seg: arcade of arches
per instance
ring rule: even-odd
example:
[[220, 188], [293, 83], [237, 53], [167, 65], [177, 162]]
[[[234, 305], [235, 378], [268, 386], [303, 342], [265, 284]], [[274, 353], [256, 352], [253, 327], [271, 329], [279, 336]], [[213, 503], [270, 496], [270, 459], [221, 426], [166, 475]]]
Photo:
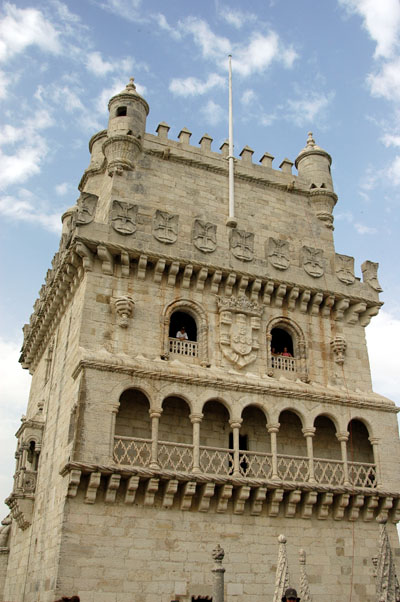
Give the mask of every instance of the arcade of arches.
[[149, 400], [143, 392], [131, 388], [122, 393], [118, 412], [116, 416], [113, 453], [115, 462], [120, 465], [143, 466], [192, 473], [240, 476], [250, 478], [278, 479], [282, 481], [323, 483], [331, 485], [352, 485], [358, 487], [377, 487], [378, 479], [374, 457], [374, 447], [366, 426], [361, 420], [355, 419], [349, 421], [346, 432], [338, 432], [332, 419], [325, 415], [317, 415], [311, 427], [305, 427], [296, 412], [288, 409], [280, 412], [278, 424], [269, 424], [262, 408], [252, 405], [244, 407], [239, 420], [232, 420], [227, 407], [217, 399], [206, 401], [200, 413], [192, 414], [188, 404], [183, 398], [175, 396], [165, 397], [159, 410], [151, 409]]

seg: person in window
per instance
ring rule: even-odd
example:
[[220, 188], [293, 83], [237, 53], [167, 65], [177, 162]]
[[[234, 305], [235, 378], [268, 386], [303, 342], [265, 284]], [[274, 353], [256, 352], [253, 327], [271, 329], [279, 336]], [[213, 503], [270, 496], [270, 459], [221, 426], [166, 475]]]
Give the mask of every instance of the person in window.
[[287, 347], [284, 347], [283, 351], [281, 355], [285, 357], [292, 357], [292, 354], [288, 351]]
[[282, 602], [286, 602], [291, 601], [296, 602], [300, 602], [300, 598], [297, 596], [297, 592], [296, 590], [292, 588], [288, 588], [285, 592], [283, 597], [282, 598]]
[[188, 340], [188, 336], [184, 326], [183, 325], [177, 333], [175, 338], [183, 340]]

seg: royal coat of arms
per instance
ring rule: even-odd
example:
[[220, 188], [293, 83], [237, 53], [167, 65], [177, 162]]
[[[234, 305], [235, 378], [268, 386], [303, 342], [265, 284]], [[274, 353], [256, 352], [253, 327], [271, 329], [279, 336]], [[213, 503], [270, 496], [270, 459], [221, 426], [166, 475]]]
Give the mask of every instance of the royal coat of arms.
[[230, 247], [231, 251], [234, 256], [242, 261], [252, 261], [254, 253], [254, 234], [247, 232], [243, 230], [236, 229], [232, 229], [230, 235]]
[[377, 292], [382, 292], [383, 290], [380, 285], [378, 279], [378, 271], [379, 263], [374, 262], [366, 260], [361, 266], [363, 277], [363, 282], [365, 282], [372, 288]]
[[260, 320], [262, 313], [263, 307], [243, 296], [237, 297], [217, 297], [218, 307], [220, 315], [220, 345], [223, 355], [239, 369], [241, 369], [255, 360], [257, 356], [257, 352], [259, 348], [259, 338]]
[[306, 246], [303, 246], [303, 266], [305, 271], [310, 275], [315, 278], [319, 278], [324, 274], [325, 268], [323, 253], [323, 249], [317, 249]]
[[289, 242], [284, 240], [277, 239], [270, 237], [269, 240], [268, 250], [268, 254], [269, 260], [272, 266], [280, 270], [284, 270], [288, 269], [290, 265], [290, 261]]

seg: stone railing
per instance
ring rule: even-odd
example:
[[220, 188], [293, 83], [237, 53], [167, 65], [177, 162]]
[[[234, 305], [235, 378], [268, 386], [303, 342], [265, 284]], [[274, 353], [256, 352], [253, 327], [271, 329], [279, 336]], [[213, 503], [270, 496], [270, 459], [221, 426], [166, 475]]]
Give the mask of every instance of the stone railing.
[[292, 357], [283, 356], [279, 355], [271, 355], [271, 368], [279, 370], [286, 372], [296, 372], [296, 359]]
[[[313, 482], [317, 484], [335, 486], [350, 485], [361, 488], [376, 488], [378, 483], [375, 464], [352, 462], [348, 462], [348, 480], [346, 484], [346, 469], [343, 461], [317, 458], [311, 460], [307, 457], [301, 456], [277, 454], [275, 459], [272, 453], [239, 450], [239, 470], [240, 476], [251, 479], [257, 479], [268, 480], [274, 477], [273, 470], [275, 460], [277, 469], [276, 477], [281, 481], [299, 483]], [[195, 472], [209, 475], [232, 476], [234, 472], [234, 457], [235, 453], [233, 449], [205, 446], [198, 446], [198, 469], [194, 471], [195, 459], [195, 450], [193, 445], [171, 442], [157, 441], [157, 458], [155, 463], [160, 469], [165, 470], [188, 473]], [[149, 467], [152, 462], [152, 439], [133, 438], [120, 436], [115, 436], [113, 458], [115, 463], [128, 466]], [[311, 477], [310, 463], [314, 471]]]
[[198, 357], [198, 343], [194, 341], [190, 341], [182, 339], [173, 338], [169, 337], [169, 351], [170, 353], [188, 357]]

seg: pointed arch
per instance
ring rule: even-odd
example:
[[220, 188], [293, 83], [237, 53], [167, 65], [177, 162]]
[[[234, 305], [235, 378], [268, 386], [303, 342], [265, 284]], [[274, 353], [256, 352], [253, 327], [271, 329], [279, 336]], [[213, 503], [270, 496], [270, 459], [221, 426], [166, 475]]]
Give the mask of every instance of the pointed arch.
[[271, 371], [271, 376], [273, 376], [273, 369], [275, 364], [274, 357], [272, 353], [271, 345], [273, 338], [272, 331], [276, 329], [284, 331], [290, 338], [292, 345], [293, 362], [291, 359], [289, 368], [293, 365], [293, 373], [303, 381], [308, 382], [307, 351], [305, 336], [301, 328], [293, 319], [283, 316], [278, 316], [271, 319], [267, 324], [266, 332], [267, 342], [267, 354], [268, 366]]

